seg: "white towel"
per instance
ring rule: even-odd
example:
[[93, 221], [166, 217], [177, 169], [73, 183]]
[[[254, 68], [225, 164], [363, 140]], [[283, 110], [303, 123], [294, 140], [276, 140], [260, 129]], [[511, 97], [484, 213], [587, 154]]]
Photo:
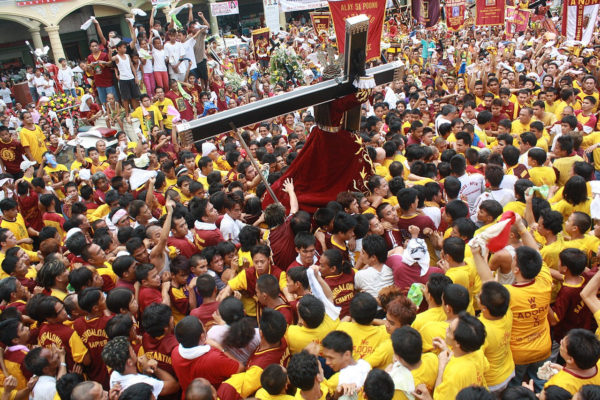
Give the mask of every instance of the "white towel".
[[336, 306], [330, 301], [326, 297], [321, 286], [315, 277], [311, 269], [307, 270], [307, 275], [311, 291], [315, 297], [319, 298], [323, 302], [325, 307], [325, 311], [330, 318], [334, 321], [338, 319], [340, 314], [341, 308]]
[[391, 376], [395, 386], [395, 390], [399, 390], [403, 392], [406, 397], [410, 400], [414, 400], [413, 393], [415, 389], [414, 377], [413, 377], [411, 372], [403, 365], [397, 361], [393, 363], [392, 369], [389, 373], [390, 377]]
[[185, 348], [180, 343], [178, 349], [182, 358], [189, 360], [195, 359], [209, 352], [211, 348], [209, 345], [201, 345], [190, 348]]

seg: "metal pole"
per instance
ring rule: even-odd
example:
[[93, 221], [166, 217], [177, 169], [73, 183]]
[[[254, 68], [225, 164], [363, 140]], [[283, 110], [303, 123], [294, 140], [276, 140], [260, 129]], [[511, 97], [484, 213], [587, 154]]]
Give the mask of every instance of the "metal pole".
[[261, 172], [259, 166], [242, 136], [238, 133], [236, 126], [232, 123], [230, 123], [230, 126], [250, 159], [251, 162], [257, 171], [262, 181], [265, 185], [267, 190], [276, 204], [281, 204], [266, 179]]

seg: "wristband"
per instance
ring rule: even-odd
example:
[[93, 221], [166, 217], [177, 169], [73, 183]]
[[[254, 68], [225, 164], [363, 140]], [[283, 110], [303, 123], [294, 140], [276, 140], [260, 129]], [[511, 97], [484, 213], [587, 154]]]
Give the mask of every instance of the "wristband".
[[61, 367], [65, 367], [66, 369], [67, 365], [67, 364], [63, 362], [61, 362], [60, 365]]

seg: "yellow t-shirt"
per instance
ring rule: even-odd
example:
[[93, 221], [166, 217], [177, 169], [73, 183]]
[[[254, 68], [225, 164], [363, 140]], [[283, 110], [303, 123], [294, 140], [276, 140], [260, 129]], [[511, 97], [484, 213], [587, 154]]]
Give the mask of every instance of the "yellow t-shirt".
[[512, 211], [519, 215], [523, 218], [525, 213], [526, 205], [524, 202], [517, 201], [513, 201], [506, 204], [503, 209], [503, 212], [510, 211]]
[[525, 124], [521, 123], [519, 119], [517, 119], [512, 122], [511, 131], [512, 135], [519, 135], [522, 133], [530, 131], [530, 122], [529, 124]]
[[290, 325], [285, 335], [286, 342], [288, 343], [288, 347], [291, 354], [295, 354], [301, 352], [306, 346], [312, 342], [320, 344], [322, 339], [330, 332], [336, 329], [339, 323], [337, 318], [334, 322], [326, 313], [323, 322], [316, 328], [312, 329], [305, 326], [295, 325]]
[[438, 322], [445, 321], [447, 318], [442, 306], [430, 308], [423, 312], [418, 314], [417, 315], [411, 326], [415, 329], [421, 333], [423, 328], [427, 323], [432, 322]]
[[585, 253], [589, 260], [592, 255], [598, 252], [598, 249], [600, 244], [600, 240], [592, 234], [588, 234], [578, 239], [564, 241], [564, 248], [574, 248], [582, 250]]
[[[436, 355], [432, 353], [424, 353], [421, 358], [421, 365], [417, 368], [411, 371], [414, 381], [415, 387], [421, 384], [425, 384], [430, 393], [432, 393], [434, 389], [438, 371], [438, 359]], [[406, 395], [401, 390], [396, 390], [394, 394], [393, 400], [407, 400]]]
[[557, 186], [563, 186], [571, 176], [572, 169], [573, 165], [576, 161], [585, 161], [578, 155], [574, 155], [576, 156], [564, 157], [558, 158], [553, 161], [553, 166], [559, 173], [557, 180]]
[[558, 386], [568, 391], [573, 395], [580, 390], [582, 386], [590, 384], [593, 385], [600, 385], [600, 374], [598, 371], [598, 363], [596, 366], [596, 372], [593, 376], [585, 378], [578, 375], [564, 368], [548, 380], [544, 386], [545, 387], [552, 385]]
[[466, 354], [460, 357], [456, 357], [452, 356], [449, 361], [444, 370], [441, 384], [436, 387], [433, 396], [433, 400], [443, 400], [454, 399], [460, 390], [473, 385], [478, 386], [487, 386], [484, 375], [487, 371], [489, 367], [489, 363], [485, 357], [483, 351], [479, 350], [474, 352]]
[[573, 212], [582, 212], [589, 215], [590, 213], [591, 200], [589, 197], [587, 200], [574, 206], [570, 203], [563, 199], [556, 203], [551, 206], [552, 210], [560, 212], [563, 216], [565, 222]]
[[428, 322], [422, 329], [420, 333], [421, 333], [422, 339], [423, 353], [432, 351], [437, 354], [439, 353], [438, 349], [435, 349], [433, 345], [433, 338], [439, 337], [445, 340], [446, 336], [447, 329], [450, 323], [445, 320], [443, 321]]
[[[0, 227], [8, 229], [14, 234], [17, 241], [29, 238], [29, 235], [26, 227], [25, 222], [21, 214], [18, 212], [15, 221], [9, 221], [5, 219], [0, 219]], [[33, 250], [33, 246], [30, 244], [23, 244], [18, 245], [26, 250]]]
[[454, 284], [462, 285], [465, 289], [469, 290], [469, 304], [466, 311], [473, 315], [474, 315], [473, 301], [473, 297], [469, 288], [471, 287], [470, 280], [469, 266], [465, 265], [460, 267], [455, 267], [448, 269], [445, 274], [447, 276], [452, 280]]
[[391, 338], [387, 339], [378, 346], [373, 353], [364, 359], [370, 364], [372, 368], [377, 368], [384, 369], [393, 362], [393, 358], [394, 352], [392, 343]]
[[552, 283], [549, 268], [543, 264], [541, 270], [535, 279], [529, 283], [505, 285], [510, 294], [510, 309], [513, 315], [513, 322], [511, 334], [511, 348], [514, 360], [516, 365], [533, 363], [544, 360], [549, 357], [551, 350], [550, 328], [547, 318], [551, 297]]
[[[556, 241], [550, 244], [544, 246], [540, 249], [540, 253], [542, 257], [543, 262], [550, 268], [558, 271], [560, 263], [559, 255], [562, 250], [565, 249], [565, 242], [563, 237], [559, 234]], [[552, 293], [551, 302], [555, 301], [557, 294], [561, 287], [561, 282], [559, 281], [553, 280], [552, 289]]]
[[149, 134], [149, 126], [158, 126], [163, 119], [162, 114], [156, 106], [152, 105], [146, 109], [146, 115], [143, 111], [141, 105], [137, 108], [130, 114], [131, 118], [135, 118], [139, 119], [141, 126], [142, 131], [147, 138]]
[[[587, 149], [589, 146], [600, 143], [600, 131], [596, 131], [584, 136], [581, 146], [583, 149]], [[596, 147], [592, 152], [593, 157], [594, 161], [594, 169], [598, 171], [600, 168], [600, 147]]]
[[[170, 106], [175, 107], [171, 99], [170, 98], [166, 98], [162, 101], [158, 101], [158, 99], [154, 104], [155, 107], [159, 109], [160, 112], [166, 114], [168, 106]], [[165, 129], [169, 129], [168, 130], [172, 129], [172, 121], [174, 117], [171, 115], [167, 115], [165, 119], [163, 116], [163, 122]]]
[[295, 396], [292, 396], [285, 394], [272, 395], [267, 392], [263, 387], [256, 392], [255, 397], [260, 400], [293, 400]]
[[30, 130], [24, 127], [23, 126], [19, 132], [20, 141], [23, 147], [29, 147], [33, 158], [37, 163], [41, 164], [42, 162], [43, 155], [47, 150], [46, 143], [45, 145], [46, 138], [43, 132], [39, 126], [35, 125], [35, 130]]
[[479, 319], [485, 327], [486, 331], [486, 339], [482, 349], [490, 365], [489, 370], [484, 374], [487, 386], [494, 386], [506, 381], [515, 369], [514, 363], [510, 346], [510, 340], [513, 316], [509, 309], [503, 318], [495, 320], [489, 320], [480, 315]]
[[535, 186], [540, 186], [544, 185], [553, 186], [556, 181], [556, 174], [553, 168], [549, 167], [541, 166], [537, 166], [539, 167], [534, 167], [529, 169], [530, 180], [534, 183]]
[[363, 359], [372, 354], [379, 345], [389, 338], [389, 335], [386, 330], [385, 326], [361, 325], [354, 322], [341, 322], [336, 329], [345, 332], [352, 338], [353, 344], [353, 358], [357, 360], [362, 357]]
[[600, 310], [597, 310], [593, 315], [596, 322], [598, 326], [595, 333], [597, 337], [600, 337]]

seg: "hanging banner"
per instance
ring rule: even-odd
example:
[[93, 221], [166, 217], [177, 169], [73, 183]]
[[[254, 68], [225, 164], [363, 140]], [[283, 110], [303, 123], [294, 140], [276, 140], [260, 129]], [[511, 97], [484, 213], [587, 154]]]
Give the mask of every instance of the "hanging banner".
[[386, 0], [343, 0], [341, 1], [330, 1], [329, 6], [336, 36], [338, 49], [343, 50], [345, 47], [345, 20], [350, 17], [363, 14], [369, 18], [369, 24], [367, 38], [368, 42], [367, 47], [367, 53], [366, 57], [367, 61], [380, 57], [380, 48], [385, 12], [385, 8]]
[[530, 14], [530, 10], [517, 9], [514, 7], [506, 7], [505, 27], [505, 31], [508, 38], [512, 38], [515, 34], [519, 32], [523, 32], [527, 29], [529, 22]]
[[269, 54], [268, 50], [269, 44], [269, 40], [270, 30], [268, 27], [266, 28], [257, 29], [252, 31], [252, 39], [253, 47], [255, 55], [258, 59], [268, 59]]
[[277, 32], [280, 30], [279, 13], [279, 5], [278, 0], [263, 0], [263, 4], [265, 20], [265, 25], [273, 32]]
[[280, 0], [280, 7], [282, 12], [288, 12], [308, 10], [327, 7], [327, 1], [319, 0]]
[[581, 41], [584, 46], [588, 45], [592, 38], [597, 18], [600, 5], [600, 0], [587, 0], [583, 2], [576, 0], [563, 0], [563, 15], [562, 34], [566, 36], [567, 40]]
[[481, 26], [504, 25], [505, 9], [505, 0], [476, 0], [476, 25]]
[[311, 12], [310, 15], [312, 23], [315, 33], [320, 36], [323, 33], [329, 34], [328, 33], [331, 20], [331, 14], [329, 13], [315, 12]]
[[439, 21], [440, 17], [440, 0], [412, 0], [412, 16], [418, 23], [423, 25], [427, 28], [431, 28], [437, 25]]
[[446, 17], [446, 23], [449, 31], [457, 31], [462, 28], [465, 22], [466, 6], [466, 0], [448, 0], [445, 5]]
[[210, 3], [210, 7], [211, 15], [216, 16], [222, 16], [226, 15], [239, 14], [238, 1], [224, 1], [226, 2]]
[[17, 6], [27, 6], [44, 4], [60, 2], [66, 1], [68, 0], [21, 0], [23, 1], [17, 0], [16, 3]]

